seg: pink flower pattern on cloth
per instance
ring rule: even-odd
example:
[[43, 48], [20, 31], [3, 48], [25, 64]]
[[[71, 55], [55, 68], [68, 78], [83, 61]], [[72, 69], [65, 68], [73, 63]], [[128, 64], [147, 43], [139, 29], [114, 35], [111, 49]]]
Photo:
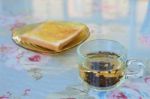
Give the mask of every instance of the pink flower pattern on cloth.
[[32, 90], [27, 88], [23, 90], [22, 91], [21, 93], [23, 94], [17, 95], [12, 93], [14, 92], [8, 91], [5, 93], [3, 94], [5, 95], [0, 95], [0, 99], [23, 99], [21, 98], [27, 99], [28, 97], [29, 95], [30, 97], [31, 91]]
[[[32, 52], [26, 50], [15, 46], [16, 45], [6, 44], [0, 44], [0, 60], [3, 64], [5, 66], [18, 72], [19, 71], [25, 70], [29, 72], [27, 73], [31, 73], [31, 76], [35, 77], [36, 79], [40, 79], [40, 78], [45, 75], [42, 75], [43, 72], [41, 71], [43, 70], [50, 69], [41, 65], [46, 64], [50, 61], [54, 63], [56, 63], [57, 62], [53, 59], [45, 55], [40, 54]], [[111, 91], [104, 93], [99, 92], [97, 95], [97, 99], [150, 99], [150, 93], [149, 95], [150, 89], [150, 76], [146, 76], [142, 78], [134, 81], [129, 81], [129, 80], [125, 83], [119, 88], [112, 91]], [[2, 17], [1, 15], [0, 20], [0, 26], [10, 29], [11, 29], [25, 25], [26, 22], [22, 20], [22, 16], [14, 18], [12, 17]], [[14, 94], [11, 93], [14, 87], [15, 90], [15, 87], [19, 84], [13, 85], [11, 91], [9, 90], [3, 93], [0, 93], [0, 99], [21, 99], [19, 98], [11, 98], [12, 96], [15, 97], [20, 95]], [[24, 94], [20, 96], [27, 96], [31, 94], [36, 93], [35, 90], [30, 93], [33, 88], [31, 88], [33, 87], [25, 89], [22, 93]], [[55, 72], [53, 67], [51, 70], [51, 72]], [[43, 96], [43, 99], [49, 95], [47, 94], [46, 93], [44, 98]], [[33, 98], [29, 96], [28, 99], [32, 99]], [[22, 66], [20, 65], [29, 65], [27, 66]], [[8, 83], [7, 80], [4, 82]], [[63, 99], [63, 97], [59, 98], [62, 99]], [[94, 28], [93, 26], [93, 30], [94, 32]], [[0, 82], [1, 84], [1, 80], [0, 78]], [[35, 82], [36, 83], [40, 81]], [[1, 85], [0, 88], [2, 87]], [[42, 86], [41, 87], [44, 89]], [[99, 32], [98, 30], [97, 32]], [[67, 72], [66, 70], [65, 72]], [[47, 79], [49, 79], [48, 77]], [[40, 87], [39, 85], [38, 87]], [[38, 91], [37, 89], [36, 91]], [[73, 97], [72, 99], [74, 99]]]

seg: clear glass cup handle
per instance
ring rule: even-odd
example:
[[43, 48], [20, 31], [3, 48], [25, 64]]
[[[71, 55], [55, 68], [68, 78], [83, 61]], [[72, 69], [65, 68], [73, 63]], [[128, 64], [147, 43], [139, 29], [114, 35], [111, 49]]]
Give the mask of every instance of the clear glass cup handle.
[[132, 59], [133, 60], [128, 60], [127, 63], [127, 69], [126, 74], [126, 78], [139, 78], [143, 77], [144, 73], [144, 69], [145, 67], [144, 63], [138, 60]]

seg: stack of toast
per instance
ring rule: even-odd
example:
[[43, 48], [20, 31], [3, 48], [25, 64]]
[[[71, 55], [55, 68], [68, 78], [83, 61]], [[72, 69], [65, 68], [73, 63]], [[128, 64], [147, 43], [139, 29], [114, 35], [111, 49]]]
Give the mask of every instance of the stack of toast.
[[52, 50], [56, 52], [60, 52], [65, 46], [75, 40], [85, 28], [85, 25], [78, 25], [80, 26], [76, 25], [77, 26], [70, 24], [72, 23], [67, 22], [47, 21], [48, 22], [44, 22], [40, 24], [35, 28], [30, 31], [27, 31], [27, 33], [22, 33], [24, 34], [20, 35], [20, 39], [23, 41], [37, 45], [42, 47], [48, 49]]

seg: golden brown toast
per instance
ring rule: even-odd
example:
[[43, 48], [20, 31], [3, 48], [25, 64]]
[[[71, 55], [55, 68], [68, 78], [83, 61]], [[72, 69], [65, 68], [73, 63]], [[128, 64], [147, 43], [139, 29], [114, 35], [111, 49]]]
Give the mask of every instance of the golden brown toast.
[[82, 26], [78, 27], [80, 26], [74, 26], [72, 25], [68, 22], [46, 22], [41, 24], [36, 28], [32, 30], [27, 33], [23, 33], [25, 34], [21, 35], [21, 39], [24, 41], [25, 41], [38, 45], [42, 47], [47, 48], [51, 50], [53, 50], [57, 52], [59, 52], [62, 48], [73, 40], [74, 40], [76, 36], [77, 37], [84, 27]]

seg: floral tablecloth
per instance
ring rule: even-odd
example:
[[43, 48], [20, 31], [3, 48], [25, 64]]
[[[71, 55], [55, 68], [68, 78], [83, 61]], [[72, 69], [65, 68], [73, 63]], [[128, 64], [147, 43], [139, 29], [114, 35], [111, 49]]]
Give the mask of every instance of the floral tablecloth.
[[[93, 99], [92, 97], [95, 97], [95, 99], [150, 99], [150, 76], [148, 75], [144, 75], [144, 77], [136, 80], [127, 80], [123, 85], [122, 83], [121, 87], [112, 91], [106, 92], [99, 92], [96, 94], [92, 94], [91, 93], [91, 98], [86, 96], [82, 97], [79, 92], [68, 88], [68, 86], [76, 85], [76, 84], [80, 83], [79, 77], [78, 74], [76, 54], [76, 48], [73, 48], [73, 49], [61, 54], [57, 55], [41, 54], [30, 51], [22, 48], [18, 46], [12, 41], [11, 36], [12, 36], [11, 29], [28, 24], [28, 22], [34, 21], [28, 16], [24, 17], [26, 16], [8, 17], [0, 16], [0, 99], [89, 99]], [[105, 34], [103, 31], [102, 33], [98, 30], [98, 26], [93, 24], [92, 26], [91, 24], [87, 26], [89, 26], [91, 33], [93, 33], [89, 39], [93, 39], [97, 37], [106, 37], [108, 30], [106, 30]], [[124, 37], [127, 34], [123, 34]], [[34, 19], [34, 20], [38, 20], [39, 19]], [[27, 23], [26, 21], [27, 19], [28, 21]]]

